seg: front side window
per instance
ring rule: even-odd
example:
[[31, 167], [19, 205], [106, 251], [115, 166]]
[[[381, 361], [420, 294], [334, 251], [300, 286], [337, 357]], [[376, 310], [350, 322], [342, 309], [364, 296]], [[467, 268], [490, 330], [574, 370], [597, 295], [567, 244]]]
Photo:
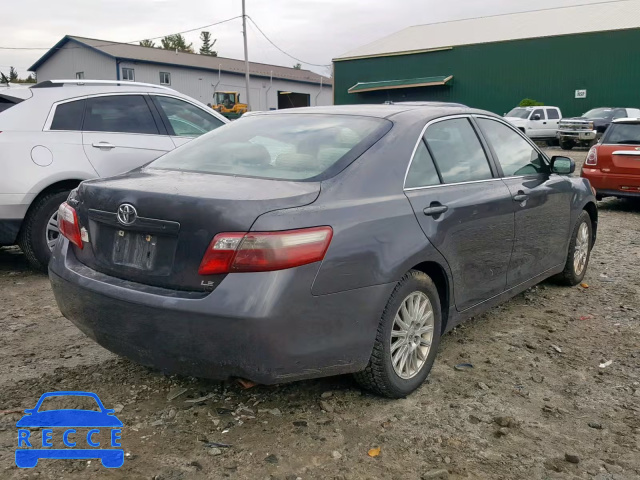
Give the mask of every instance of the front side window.
[[512, 129], [503, 124], [493, 120], [479, 118], [477, 120], [487, 140], [491, 145], [502, 168], [504, 176], [517, 176], [538, 174], [546, 171], [546, 165], [541, 154], [528, 142]]
[[156, 96], [157, 101], [168, 120], [173, 131], [173, 134], [179, 136], [196, 137], [222, 126], [224, 123], [213, 115], [208, 113], [197, 107], [185, 101], [174, 98], [162, 96]]
[[422, 187], [440, 184], [440, 180], [432, 158], [425, 144], [423, 139], [421, 139], [416, 150], [410, 167], [407, 176], [405, 184], [405, 188], [413, 188]]
[[475, 131], [467, 117], [436, 122], [427, 129], [424, 137], [427, 144], [440, 173], [444, 183], [456, 183], [483, 180], [492, 178], [492, 174], [487, 157]]
[[547, 118], [551, 120], [555, 120], [560, 118], [558, 111], [555, 109], [546, 109], [547, 114]]
[[537, 109], [533, 111], [530, 118], [532, 119], [530, 120], [535, 120], [536, 118], [536, 116], [538, 116], [537, 120], [544, 120], [545, 118], [544, 110], [542, 109]]
[[82, 124], [85, 105], [85, 99], [63, 103], [58, 105], [57, 104], [51, 125], [49, 130], [82, 131]]
[[76, 75], [76, 79], [83, 79], [85, 78], [84, 73], [85, 72], [77, 72]]
[[122, 76], [123, 80], [128, 81], [135, 81], [135, 74], [134, 69], [130, 68], [122, 68]]
[[[211, 132], [161, 157], [150, 164], [150, 168], [290, 180], [319, 180], [332, 167], [343, 160], [344, 167], [385, 134], [391, 123], [385, 119], [345, 115], [295, 114], [268, 114], [249, 117], [233, 122]], [[337, 173], [338, 167], [332, 173]]]
[[112, 96], [95, 97], [88, 99], [86, 108], [83, 131], [128, 133], [149, 134], [159, 134], [158, 129], [145, 99], [142, 95], [116, 95]]
[[160, 84], [163, 85], [171, 85], [171, 80], [170, 73], [168, 72], [160, 72]]
[[640, 145], [640, 123], [612, 123], [606, 131], [605, 137], [602, 144], [636, 145]]

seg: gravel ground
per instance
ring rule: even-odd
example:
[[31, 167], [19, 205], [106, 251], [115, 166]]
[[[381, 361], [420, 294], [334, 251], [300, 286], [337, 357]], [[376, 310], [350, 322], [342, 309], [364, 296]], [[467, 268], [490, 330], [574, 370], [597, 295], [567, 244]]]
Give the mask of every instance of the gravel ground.
[[[249, 389], [191, 378], [170, 377], [121, 359], [94, 344], [59, 314], [46, 277], [31, 271], [17, 248], [0, 248], [0, 479], [110, 478], [179, 480], [195, 478], [284, 479], [640, 479], [640, 204], [611, 199], [599, 203], [601, 227], [584, 285], [570, 288], [544, 283], [454, 330], [444, 338], [430, 380], [409, 398], [394, 401], [378, 398], [360, 390], [348, 376], [269, 387], [259, 386]], [[14, 463], [17, 434], [15, 424], [24, 408], [31, 408], [42, 393], [54, 390], [86, 390], [96, 392], [108, 408], [115, 408], [124, 424], [122, 441], [126, 456], [122, 469], [106, 470], [97, 461], [43, 460], [32, 470], [19, 470]], [[454, 365], [471, 362], [475, 368], [459, 372]], [[586, 152], [574, 151], [569, 154], [581, 163]], [[369, 450], [380, 447], [379, 456], [368, 456]]]

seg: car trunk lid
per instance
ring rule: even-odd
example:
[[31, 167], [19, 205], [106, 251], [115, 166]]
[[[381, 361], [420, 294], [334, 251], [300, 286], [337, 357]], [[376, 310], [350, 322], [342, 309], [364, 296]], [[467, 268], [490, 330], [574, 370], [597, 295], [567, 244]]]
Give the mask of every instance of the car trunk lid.
[[87, 231], [88, 239], [83, 249], [73, 248], [80, 262], [96, 270], [119, 278], [144, 284], [174, 289], [210, 291], [224, 276], [198, 276], [198, 267], [208, 246], [215, 235], [222, 232], [247, 232], [259, 215], [270, 211], [301, 206], [314, 202], [321, 190], [318, 182], [298, 182], [161, 170], [145, 169], [109, 179], [82, 183], [75, 199], [80, 223]]

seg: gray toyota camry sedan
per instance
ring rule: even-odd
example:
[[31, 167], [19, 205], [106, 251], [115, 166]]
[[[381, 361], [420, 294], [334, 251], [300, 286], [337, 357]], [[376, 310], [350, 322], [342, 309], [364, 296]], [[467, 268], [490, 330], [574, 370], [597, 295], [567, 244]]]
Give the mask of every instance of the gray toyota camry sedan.
[[389, 397], [405, 397], [423, 383], [433, 364], [442, 335], [465, 320], [552, 276], [568, 286], [582, 281], [596, 236], [597, 212], [594, 194], [587, 180], [569, 176], [576, 167], [570, 158], [548, 157], [516, 129], [494, 114], [457, 105], [382, 105], [306, 108], [254, 114], [210, 133], [132, 172], [111, 178], [83, 182], [59, 209], [60, 238], [48, 270], [60, 311], [90, 337], [109, 350], [164, 371], [217, 379], [239, 377], [265, 384], [350, 373], [367, 389]]

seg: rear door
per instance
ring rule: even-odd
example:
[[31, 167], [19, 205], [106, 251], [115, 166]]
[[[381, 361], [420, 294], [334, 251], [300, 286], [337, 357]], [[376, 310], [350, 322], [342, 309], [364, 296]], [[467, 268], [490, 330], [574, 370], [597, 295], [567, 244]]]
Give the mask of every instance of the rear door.
[[507, 272], [514, 234], [513, 203], [509, 190], [497, 176], [471, 119], [465, 116], [457, 116], [437, 120], [428, 125], [423, 136], [418, 143], [405, 182], [405, 192], [410, 201], [416, 216], [427, 238], [443, 254], [453, 274], [455, 303], [458, 310], [464, 310], [503, 292], [505, 288]]
[[178, 98], [165, 95], [150, 95], [158, 110], [164, 124], [176, 147], [184, 144], [195, 138], [219, 127], [226, 124], [214, 115], [212, 109], [208, 112], [197, 106], [184, 100]]
[[546, 122], [546, 126], [545, 135], [551, 137], [555, 137], [558, 128], [558, 124], [560, 119], [560, 111], [556, 108], [545, 108], [547, 118]]
[[158, 115], [152, 113], [147, 95], [142, 94], [122, 95], [124, 94], [91, 97], [87, 99], [83, 125], [83, 146], [88, 159], [101, 177], [113, 176], [136, 168], [157, 158], [175, 147]]
[[507, 278], [507, 287], [512, 287], [528, 280], [564, 262], [566, 258], [566, 247], [569, 235], [570, 223], [570, 206], [572, 194], [571, 183], [561, 176], [551, 173], [546, 158], [529, 140], [505, 123], [494, 118], [477, 116], [477, 121], [496, 159], [512, 196], [511, 208], [515, 216], [515, 241]]

